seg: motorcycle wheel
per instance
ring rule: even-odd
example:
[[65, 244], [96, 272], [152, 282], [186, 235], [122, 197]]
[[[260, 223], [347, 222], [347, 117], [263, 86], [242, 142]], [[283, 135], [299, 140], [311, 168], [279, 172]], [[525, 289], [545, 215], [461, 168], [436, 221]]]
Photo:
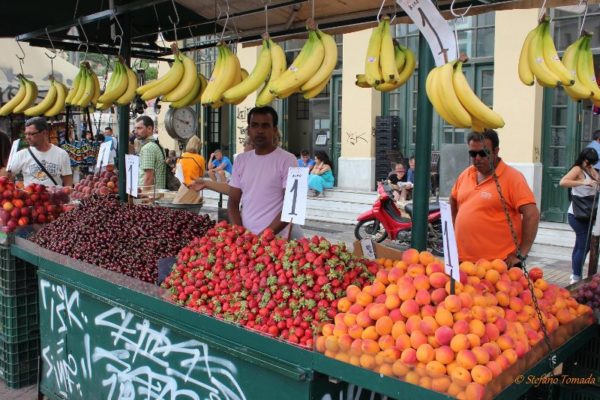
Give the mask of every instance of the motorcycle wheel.
[[442, 230], [441, 221], [438, 220], [430, 224], [428, 230], [429, 230], [428, 235], [428, 246], [431, 250], [432, 254], [440, 257], [444, 256], [443, 237]]
[[361, 221], [356, 225], [354, 233], [357, 240], [361, 240], [367, 238], [379, 243], [383, 241], [387, 238], [387, 233], [383, 227], [378, 220], [374, 219], [367, 220]]

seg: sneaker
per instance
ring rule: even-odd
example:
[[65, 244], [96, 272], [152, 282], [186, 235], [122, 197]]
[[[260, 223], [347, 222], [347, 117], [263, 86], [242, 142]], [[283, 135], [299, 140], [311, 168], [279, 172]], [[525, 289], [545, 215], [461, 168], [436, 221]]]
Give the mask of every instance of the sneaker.
[[570, 284], [574, 284], [580, 281], [581, 281], [581, 277], [576, 275], [571, 275], [570, 278]]
[[309, 189], [308, 192], [308, 197], [317, 197], [318, 195], [318, 194], [315, 190], [311, 189]]

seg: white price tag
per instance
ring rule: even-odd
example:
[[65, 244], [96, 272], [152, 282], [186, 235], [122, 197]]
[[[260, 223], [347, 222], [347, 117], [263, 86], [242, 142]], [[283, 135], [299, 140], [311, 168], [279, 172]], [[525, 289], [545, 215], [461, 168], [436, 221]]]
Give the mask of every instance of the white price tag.
[[100, 171], [102, 167], [106, 167], [109, 163], [111, 153], [111, 149], [112, 141], [108, 141], [110, 142], [105, 142], [100, 145], [100, 147], [97, 159], [96, 167], [96, 171]]
[[138, 198], [138, 189], [139, 167], [139, 157], [134, 155], [125, 155], [126, 173], [126, 192], [132, 196]]
[[436, 66], [440, 66], [445, 64], [449, 61], [455, 60], [458, 56], [455, 38], [453, 32], [448, 23], [442, 16], [431, 0], [396, 0], [398, 4], [407, 14], [417, 26], [427, 41], [433, 54]]
[[288, 171], [287, 181], [281, 220], [284, 222], [290, 222], [293, 218], [293, 223], [301, 225], [305, 223], [308, 188], [308, 168], [302, 167], [290, 167]]
[[[184, 177], [182, 164], [180, 162], [176, 164], [175, 175], [175, 176], [183, 185], [184, 181]], [[167, 167], [169, 168], [168, 165]]]
[[7, 165], [7, 170], [10, 171], [12, 170], [12, 164], [15, 156], [18, 150], [20, 142], [20, 139], [16, 139], [12, 144], [11, 150], [10, 151], [8, 160]]
[[449, 203], [444, 201], [440, 201], [441, 220], [442, 228], [444, 251], [445, 272], [455, 280], [460, 282], [459, 263], [458, 254], [452, 218], [451, 207]]
[[368, 260], [373, 260], [377, 257], [376, 256], [372, 239], [363, 239], [360, 241], [363, 254], [363, 258], [370, 259]]

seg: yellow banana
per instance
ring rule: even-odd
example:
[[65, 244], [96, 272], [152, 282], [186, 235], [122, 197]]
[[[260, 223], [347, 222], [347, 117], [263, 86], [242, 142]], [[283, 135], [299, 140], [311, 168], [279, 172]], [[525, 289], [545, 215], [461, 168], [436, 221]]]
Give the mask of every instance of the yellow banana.
[[412, 75], [415, 69], [416, 65], [416, 58], [414, 53], [409, 48], [399, 45], [399, 49], [403, 52], [405, 59], [404, 64], [398, 75], [398, 80], [402, 86]]
[[285, 92], [280, 93], [278, 96], [277, 94], [277, 98], [282, 99], [284, 99], [298, 92], [298, 88], [296, 87], [294, 87], [289, 90]]
[[271, 70], [271, 51], [268, 40], [264, 39], [262, 43], [262, 47], [256, 64], [251, 74], [249, 74], [247, 78], [242, 80], [242, 82], [230, 88], [223, 93], [223, 97], [226, 102], [235, 100], [243, 97], [244, 98], [259, 88], [261, 84], [265, 82]]
[[390, 29], [388, 17], [384, 17], [383, 20], [382, 34], [380, 56], [379, 60], [382, 78], [384, 83], [395, 83], [398, 79], [398, 70], [396, 66], [394, 43]]
[[44, 116], [49, 117], [53, 117], [57, 115], [64, 110], [66, 97], [68, 92], [68, 88], [63, 84], [55, 80], [54, 79], [53, 84], [56, 88], [57, 94], [56, 99], [52, 107], [47, 110], [44, 114]]
[[94, 93], [92, 97], [91, 102], [92, 106], [95, 106], [101, 93], [100, 85], [98, 77], [93, 71], [92, 73], [92, 77], [94, 85]]
[[220, 45], [222, 69], [218, 72], [219, 74], [216, 79], [210, 82], [201, 100], [202, 104], [210, 104], [214, 103], [218, 104], [222, 104], [222, 97], [224, 92], [232, 86], [236, 79], [241, 79], [241, 74], [239, 60], [235, 54], [225, 45]]
[[87, 69], [87, 74], [85, 84], [84, 91], [82, 95], [77, 102], [77, 105], [81, 107], [87, 107], [90, 103], [94, 95], [95, 90], [95, 86], [93, 77], [94, 73], [91, 69]]
[[68, 93], [66, 100], [66, 104], [68, 105], [72, 104], [72, 100], [76, 93], [78, 92], [80, 83], [83, 77], [84, 73], [83, 69], [80, 65], [80, 68], [78, 72], [73, 81], [73, 85]]
[[587, 36], [583, 39], [577, 59], [577, 75], [580, 80], [593, 94], [592, 99], [597, 101], [600, 100], [600, 89], [596, 81], [595, 70], [593, 64], [593, 57], [591, 51], [590, 44], [591, 38]]
[[454, 68], [456, 61], [446, 63], [446, 64], [440, 67], [439, 78], [439, 89], [438, 89], [443, 96], [442, 100], [445, 108], [454, 118], [458, 123], [457, 128], [467, 128], [472, 126], [472, 120], [470, 115], [461, 103], [455, 91], [453, 82]]
[[365, 62], [365, 74], [367, 78], [367, 81], [370, 86], [374, 86], [381, 83], [382, 79], [380, 67], [380, 55], [382, 40], [383, 28], [384, 24], [382, 20], [377, 27], [373, 29], [369, 42]]
[[394, 47], [395, 57], [396, 67], [399, 73], [403, 70], [406, 60], [405, 50], [409, 50], [406, 47], [402, 46], [394, 39]]
[[201, 104], [208, 104], [209, 102], [204, 100], [210, 98], [212, 101], [212, 94], [214, 91], [217, 79], [222, 75], [224, 67], [224, 57], [222, 45], [217, 45], [217, 55], [213, 69], [210, 77], [207, 82], [207, 86], [203, 92], [201, 100]]
[[309, 33], [309, 38], [292, 64], [287, 70], [272, 83], [270, 90], [279, 97], [284, 93], [286, 93], [293, 89], [296, 90], [306, 82], [317, 72], [324, 58], [324, 47], [316, 32], [312, 29]]
[[207, 80], [206, 79], [202, 74], [198, 74], [198, 78], [200, 82], [200, 90], [199, 90], [197, 95], [192, 101], [189, 105], [192, 105], [199, 104], [201, 100], [201, 97], [208, 84]]
[[591, 90], [586, 87], [581, 81], [577, 75], [577, 62], [582, 44], [585, 36], [581, 36], [564, 51], [563, 58], [563, 63], [568, 71], [572, 73], [575, 79], [575, 83], [571, 86], [567, 86], [563, 87], [566, 93], [575, 101], [577, 101], [590, 98], [593, 94]]
[[119, 97], [115, 102], [116, 104], [121, 106], [129, 104], [134, 99], [136, 95], [137, 81], [137, 76], [135, 72], [130, 68], [126, 65], [123, 65], [126, 72], [127, 80], [127, 88], [124, 94]]
[[195, 87], [198, 73], [195, 62], [184, 54], [180, 52], [179, 56], [181, 59], [183, 64], [184, 70], [181, 80], [177, 86], [163, 97], [163, 101], [170, 102], [175, 102], [187, 96], [191, 90]]
[[158, 83], [146, 91], [141, 96], [144, 101], [149, 100], [168, 93], [172, 91], [181, 81], [183, 77], [184, 73], [184, 66], [180, 58], [176, 56], [172, 66], [169, 71], [165, 74], [164, 81], [163, 79]]
[[19, 105], [24, 98], [26, 94], [26, 87], [24, 79], [21, 74], [18, 76], [20, 84], [19, 89], [15, 95], [5, 104], [0, 109], [0, 116], [6, 116], [10, 114], [17, 105]]
[[128, 80], [126, 72], [123, 65], [120, 61], [116, 63], [115, 70], [111, 79], [112, 81], [114, 78], [114, 83], [109, 90], [108, 88], [98, 99], [98, 102], [105, 104], [113, 103], [120, 97], [124, 94], [127, 89], [128, 84]]
[[318, 87], [324, 88], [323, 82], [328, 81], [330, 78], [337, 63], [338, 57], [338, 48], [336, 43], [334, 37], [319, 30], [316, 31], [324, 47], [324, 58], [317, 72], [305, 83], [301, 87], [302, 92], [307, 92]]
[[436, 67], [431, 70], [426, 80], [426, 91], [427, 95], [435, 110], [442, 119], [455, 126], [459, 124], [459, 122], [455, 120], [453, 116], [447, 112], [447, 111], [438, 90], [440, 86], [438, 82], [439, 74], [441, 67]]
[[472, 124], [471, 129], [473, 132], [482, 133], [484, 132], [486, 128], [485, 124], [478, 120], [474, 117], [472, 117]]
[[363, 88], [370, 88], [372, 87], [368, 84], [367, 79], [365, 74], [357, 74], [356, 76], [356, 80], [355, 82], [356, 86]]
[[529, 60], [529, 47], [531, 43], [532, 39], [536, 34], [536, 28], [533, 28], [527, 35], [522, 46], [519, 59], [518, 66], [518, 72], [520, 80], [527, 86], [532, 86], [535, 82], [533, 73], [530, 67]]
[[461, 103], [471, 116], [485, 127], [492, 129], [500, 128], [505, 125], [504, 121], [500, 115], [491, 109], [477, 97], [469, 85], [462, 71], [462, 61], [457, 61], [453, 75], [453, 86], [456, 94]]
[[24, 113], [27, 116], [38, 116], [44, 113], [52, 107], [55, 103], [57, 95], [57, 90], [54, 84], [53, 78], [50, 83], [50, 86], [43, 100], [36, 105], [30, 107], [25, 110]]
[[542, 23], [535, 28], [535, 32], [528, 47], [528, 63], [538, 83], [543, 86], [552, 88], [557, 86], [560, 80], [548, 67], [544, 58], [543, 38], [544, 24]]
[[250, 75], [246, 69], [242, 68], [240, 69], [241, 75], [241, 79], [242, 81], [246, 80], [249, 76]]
[[270, 91], [270, 87], [275, 80], [287, 69], [287, 63], [284, 50], [276, 43], [269, 38], [269, 43], [271, 59], [271, 69], [268, 82], [262, 88], [257, 97], [256, 106], [264, 106], [270, 104], [275, 99], [275, 95]]
[[29, 80], [24, 77], [26, 86], [26, 92], [25, 96], [21, 102], [14, 108], [12, 112], [16, 114], [22, 113], [34, 103], [37, 98], [38, 92], [38, 88], [35, 82]]
[[83, 71], [82, 72], [82, 77], [81, 77], [77, 92], [71, 100], [71, 104], [74, 106], [79, 106], [80, 99], [82, 98], [86, 90], [86, 87], [88, 84], [89, 73], [87, 68], [83, 67], [82, 66]]
[[564, 86], [572, 86], [575, 82], [573, 74], [567, 69], [561, 61], [558, 55], [551, 34], [550, 36], [549, 22], [545, 20], [542, 32], [542, 41], [544, 60], [549, 70], [553, 72], [560, 80], [561, 84]]
[[324, 80], [317, 86], [310, 89], [302, 92], [305, 99], [310, 99], [315, 97], [325, 89], [325, 88], [328, 84], [330, 80], [328, 76], [328, 78]]
[[185, 107], [192, 104], [194, 100], [198, 97], [202, 87], [201, 80], [196, 73], [196, 79], [192, 88], [187, 95], [183, 98], [175, 102], [172, 102], [170, 105], [171, 108], [180, 108]]

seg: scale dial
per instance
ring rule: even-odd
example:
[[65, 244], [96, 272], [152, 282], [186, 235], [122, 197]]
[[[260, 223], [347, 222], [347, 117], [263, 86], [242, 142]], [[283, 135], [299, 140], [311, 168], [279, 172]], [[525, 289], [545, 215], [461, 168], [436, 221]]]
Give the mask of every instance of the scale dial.
[[165, 125], [167, 132], [172, 138], [180, 140], [186, 140], [197, 134], [198, 125], [198, 118], [196, 113], [193, 108], [189, 107], [174, 109], [170, 107], [165, 117]]

